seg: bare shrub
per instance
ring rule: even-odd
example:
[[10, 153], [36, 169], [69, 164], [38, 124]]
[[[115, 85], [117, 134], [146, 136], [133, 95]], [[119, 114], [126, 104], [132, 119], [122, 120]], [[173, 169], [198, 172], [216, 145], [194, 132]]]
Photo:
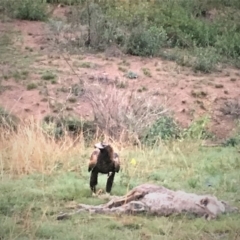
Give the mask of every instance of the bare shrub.
[[98, 85], [86, 87], [85, 97], [90, 104], [92, 108], [95, 122], [98, 127], [106, 134], [119, 141], [130, 141], [134, 140], [139, 142], [139, 139], [144, 130], [148, 128], [161, 116], [163, 116], [167, 111], [162, 104], [161, 106], [155, 102], [150, 92], [140, 94], [136, 92], [131, 92], [127, 93], [123, 91], [119, 91], [115, 85], [109, 86], [108, 89], [102, 87]]
[[225, 102], [224, 103], [222, 107], [221, 106], [220, 110], [224, 115], [229, 115], [233, 117], [235, 119], [239, 119], [240, 115], [240, 100], [236, 99], [232, 99], [234, 100], [229, 100]]

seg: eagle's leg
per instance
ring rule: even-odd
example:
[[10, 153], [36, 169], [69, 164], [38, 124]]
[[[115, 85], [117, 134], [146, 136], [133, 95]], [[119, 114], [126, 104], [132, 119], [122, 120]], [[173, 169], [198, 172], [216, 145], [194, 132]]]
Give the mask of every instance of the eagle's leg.
[[106, 191], [109, 195], [110, 194], [112, 187], [115, 175], [115, 172], [112, 172], [108, 177], [106, 187]]
[[98, 183], [98, 172], [93, 169], [91, 173], [90, 180], [90, 187], [93, 193], [96, 194], [96, 186]]

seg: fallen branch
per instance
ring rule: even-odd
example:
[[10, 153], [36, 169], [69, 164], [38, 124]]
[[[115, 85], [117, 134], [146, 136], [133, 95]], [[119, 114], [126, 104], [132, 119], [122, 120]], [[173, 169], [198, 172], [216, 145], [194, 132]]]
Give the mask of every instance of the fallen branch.
[[192, 214], [198, 217], [203, 217], [208, 220], [215, 219], [221, 214], [238, 211], [238, 209], [229, 205], [225, 202], [217, 199], [215, 196], [205, 195], [199, 195], [182, 191], [174, 191], [158, 185], [150, 184], [143, 184], [136, 187], [123, 197], [114, 197], [107, 203], [96, 206], [81, 204], [77, 205], [77, 209], [75, 212], [62, 214], [57, 217], [58, 220], [68, 218], [72, 215], [84, 212], [107, 214], [115, 213], [120, 214], [129, 214], [146, 213], [151, 215], [164, 216], [168, 216], [174, 214]]

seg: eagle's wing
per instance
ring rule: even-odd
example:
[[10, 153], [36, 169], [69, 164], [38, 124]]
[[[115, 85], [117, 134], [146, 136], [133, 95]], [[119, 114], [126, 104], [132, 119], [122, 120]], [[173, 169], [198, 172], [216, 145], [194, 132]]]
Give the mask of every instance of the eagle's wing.
[[90, 172], [95, 166], [97, 162], [98, 156], [100, 151], [99, 149], [95, 149], [92, 153], [90, 157], [90, 159], [88, 165], [88, 172]]
[[120, 162], [119, 155], [116, 153], [114, 153], [114, 160], [115, 172], [119, 172], [120, 168]]

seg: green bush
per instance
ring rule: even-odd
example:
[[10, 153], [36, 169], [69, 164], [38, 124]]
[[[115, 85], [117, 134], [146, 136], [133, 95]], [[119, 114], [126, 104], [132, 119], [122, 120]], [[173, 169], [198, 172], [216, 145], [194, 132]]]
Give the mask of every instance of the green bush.
[[56, 75], [53, 73], [49, 71], [47, 71], [43, 73], [41, 77], [43, 80], [48, 80], [46, 81], [51, 80], [52, 80], [56, 78]]
[[[220, 59], [227, 60], [235, 60], [227, 62], [233, 62], [237, 60], [236, 65], [238, 64], [240, 56], [240, 14], [238, 13], [240, 5], [240, 1], [234, 0], [227, 1], [223, 0], [172, 0], [166, 1], [162, 0], [154, 1], [132, 1], [128, 2], [118, 1], [98, 1], [88, 1], [88, 4], [81, 5], [79, 8], [74, 7], [73, 13], [69, 19], [73, 26], [85, 25], [87, 30], [81, 37], [83, 40], [80, 47], [84, 46], [84, 42], [88, 46], [96, 50], [104, 50], [114, 43], [128, 54], [140, 56], [158, 56], [162, 47], [174, 48], [180, 50], [187, 49], [189, 53], [196, 54], [191, 58], [186, 60], [185, 56], [164, 55], [185, 66], [191, 66], [194, 70], [208, 73], [213, 70]], [[216, 9], [216, 11], [211, 10]]]
[[223, 146], [227, 147], [231, 146], [232, 147], [238, 147], [239, 150], [240, 142], [240, 122], [239, 117], [236, 122], [236, 128], [235, 128], [233, 133], [231, 137], [227, 138], [223, 143]]
[[196, 71], [200, 71], [205, 73], [209, 73], [215, 69], [218, 62], [218, 56], [215, 48], [195, 48], [194, 52], [195, 60], [194, 60], [192, 65], [194, 70]]
[[236, 59], [240, 57], [240, 32], [235, 32], [233, 29], [232, 31], [223, 35], [221, 35], [217, 36], [216, 47], [220, 53], [228, 57], [234, 58]]
[[117, 43], [117, 45], [124, 45], [125, 38], [125, 34], [123, 30], [119, 28], [117, 21], [106, 14], [105, 15], [103, 4], [99, 5], [89, 1], [89, 4], [81, 5], [78, 7], [72, 9], [72, 14], [69, 20], [70, 24], [72, 25], [72, 29], [77, 26], [81, 25], [85, 25], [87, 27], [87, 31], [82, 34], [81, 38], [84, 41], [80, 42], [76, 42], [81, 48], [85, 45], [99, 51], [103, 51], [110, 45], [113, 43]]
[[142, 143], [153, 146], [157, 141], [162, 140], [166, 140], [178, 138], [180, 133], [180, 129], [178, 125], [171, 116], [161, 116], [157, 121], [153, 123], [153, 125], [148, 128], [145, 132], [145, 133], [141, 138]]
[[240, 143], [240, 134], [239, 136], [231, 137], [224, 141], [223, 146], [227, 147], [231, 146], [229, 147], [234, 147], [239, 145]]
[[153, 26], [147, 29], [142, 29], [142, 26], [140, 26], [135, 29], [134, 28], [128, 40], [127, 47], [127, 53], [134, 55], [141, 56], [154, 56], [158, 55], [160, 48], [164, 46], [166, 43], [167, 38], [166, 31], [161, 27], [159, 27]]
[[96, 125], [91, 121], [84, 121], [74, 116], [65, 116], [59, 117], [51, 115], [47, 115], [43, 118], [43, 122], [42, 127], [46, 134], [50, 136], [54, 136], [57, 140], [58, 139], [64, 136], [65, 132], [66, 132], [72, 136], [76, 136], [82, 133], [85, 141], [88, 143], [93, 139], [96, 133]]
[[17, 0], [19, 1], [11, 0], [1, 0], [2, 5], [5, 13], [11, 17], [20, 19], [25, 20], [42, 21], [47, 19], [47, 6], [45, 1], [43, 0]]
[[210, 119], [209, 118], [208, 116], [204, 116], [202, 117], [201, 117], [192, 122], [190, 126], [186, 129], [182, 131], [181, 137], [185, 139], [195, 139], [199, 140], [208, 139], [212, 137], [212, 135], [208, 132], [207, 127], [208, 124]]
[[37, 88], [37, 84], [35, 83], [29, 83], [27, 86], [27, 90], [32, 90]]
[[[174, 0], [164, 1], [159, 0], [152, 3], [143, 2], [131, 3], [131, 7], [124, 5], [119, 6], [116, 2], [117, 7], [111, 9], [110, 13], [111, 17], [117, 19], [123, 26], [127, 27], [130, 34], [127, 46], [127, 52], [134, 55], [147, 56], [157, 52], [162, 43], [166, 44], [166, 37], [168, 45], [172, 47], [189, 48], [216, 48], [217, 53], [236, 58], [239, 54], [239, 33], [240, 27], [238, 22], [240, 21], [238, 14], [233, 14], [227, 12], [228, 10], [224, 12], [224, 18], [221, 16], [222, 10], [227, 4], [222, 1], [217, 0], [205, 1], [186, 0], [178, 1]], [[199, 62], [196, 62], [196, 69], [205, 71], [205, 64], [209, 66], [212, 64], [204, 63], [206, 56], [199, 58]], [[211, 22], [208, 18], [209, 11], [215, 8], [220, 10]], [[156, 29], [163, 29], [163, 39], [160, 39], [160, 44], [158, 44], [158, 34]], [[230, 6], [235, 7], [239, 5], [236, 1], [231, 1]], [[158, 26], [154, 27], [150, 30], [151, 26]], [[213, 62], [212, 58], [209, 62]], [[206, 72], [210, 71], [207, 68]]]
[[56, 4], [56, 3], [61, 4], [72, 5], [77, 4], [81, 4], [86, 2], [88, 0], [46, 0], [47, 3], [51, 3]]

